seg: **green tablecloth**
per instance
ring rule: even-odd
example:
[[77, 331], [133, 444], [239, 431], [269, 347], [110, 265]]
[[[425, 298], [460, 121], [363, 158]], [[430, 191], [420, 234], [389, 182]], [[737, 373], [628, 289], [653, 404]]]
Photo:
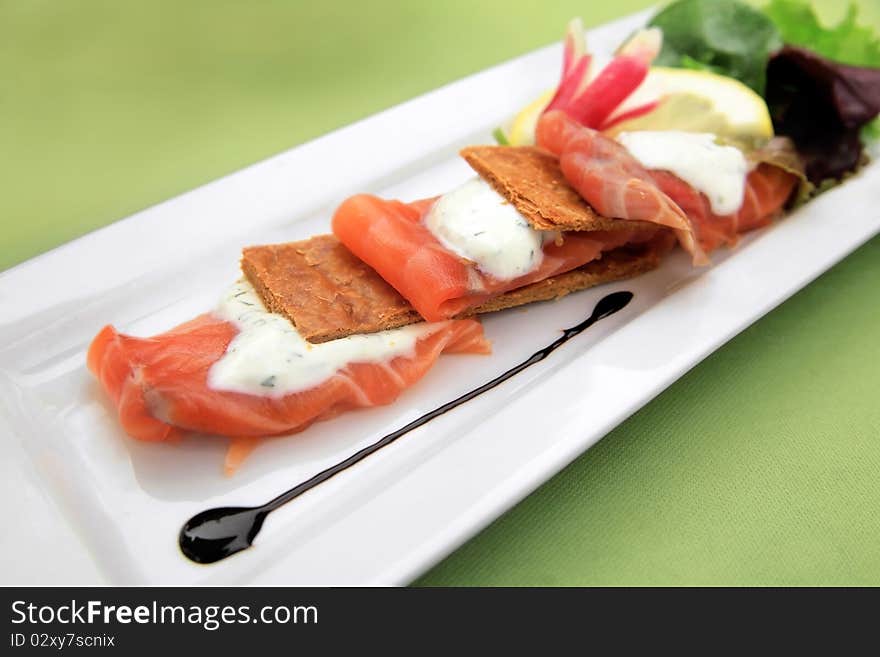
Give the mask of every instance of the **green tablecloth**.
[[[543, 4], [520, 1], [376, 2], [117, 2], [35, 3], [23, 1], [0, 3], [0, 167], [3, 240], [0, 268], [5, 268], [81, 234], [373, 112], [559, 38], [568, 18], [578, 14], [591, 26], [653, 4], [637, 0], [602, 3], [566, 0]], [[808, 584], [880, 583], [880, 248], [876, 239], [713, 355], [547, 484], [418, 581], [422, 584]], [[880, 2], [861, 0], [865, 21], [880, 26]]]

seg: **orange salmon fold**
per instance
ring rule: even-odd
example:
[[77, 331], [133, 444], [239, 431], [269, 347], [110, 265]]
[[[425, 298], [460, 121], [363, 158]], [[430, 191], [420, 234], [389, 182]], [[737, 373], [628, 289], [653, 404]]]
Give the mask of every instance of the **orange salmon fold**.
[[389, 404], [430, 369], [441, 353], [490, 353], [490, 346], [478, 321], [469, 319], [439, 323], [434, 331], [418, 339], [412, 354], [398, 356], [385, 363], [349, 363], [330, 378], [308, 390], [273, 398], [212, 389], [207, 385], [208, 371], [222, 357], [238, 330], [233, 324], [209, 314], [204, 314], [165, 333], [147, 339], [123, 335], [108, 325], [94, 338], [87, 355], [87, 365], [115, 404], [122, 427], [131, 437], [146, 441], [166, 441], [194, 432], [227, 436], [235, 438], [272, 436], [302, 431], [315, 421], [327, 419], [350, 409]]
[[747, 174], [743, 205], [734, 214], [721, 216], [713, 213], [706, 196], [670, 172], [645, 169], [624, 146], [599, 132], [583, 126], [561, 111], [551, 111], [541, 117], [537, 124], [537, 144], [560, 157], [560, 166], [566, 179], [591, 206], [606, 216], [624, 219], [646, 221], [673, 228], [683, 248], [690, 253], [696, 265], [708, 264], [706, 253], [724, 244], [735, 244], [740, 233], [768, 224], [790, 198], [798, 181], [797, 175], [763, 162]]
[[604, 231], [563, 233], [561, 240], [548, 242], [544, 245], [543, 259], [539, 267], [525, 275], [509, 280], [499, 280], [479, 270], [476, 264], [446, 249], [421, 221], [436, 199], [427, 199], [409, 203], [361, 194], [348, 198], [335, 212], [332, 223], [333, 234], [354, 254], [369, 265], [387, 282], [391, 285], [428, 321], [438, 321], [457, 316], [469, 309], [503, 293], [577, 268], [600, 257], [603, 252], [625, 245], [650, 239], [657, 231], [654, 227], [638, 227]]
[[740, 234], [769, 224], [779, 214], [798, 184], [798, 179], [794, 174], [766, 163], [762, 163], [747, 174], [743, 203], [737, 212], [727, 215], [718, 215], [712, 212], [710, 202], [706, 196], [668, 171], [652, 171], [652, 175], [659, 188], [689, 216], [695, 229], [697, 240], [704, 251], [709, 252], [723, 245], [735, 245]]

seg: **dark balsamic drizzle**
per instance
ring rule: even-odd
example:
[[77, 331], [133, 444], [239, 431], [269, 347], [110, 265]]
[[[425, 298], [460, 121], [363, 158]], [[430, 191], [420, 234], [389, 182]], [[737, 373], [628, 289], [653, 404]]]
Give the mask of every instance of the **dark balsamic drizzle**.
[[204, 564], [214, 563], [251, 546], [268, 514], [339, 473], [347, 469], [411, 431], [490, 390], [529, 367], [543, 360], [559, 347], [597, 322], [621, 310], [632, 300], [633, 294], [626, 290], [607, 295], [597, 303], [591, 315], [576, 326], [566, 329], [560, 337], [522, 362], [488, 382], [433, 410], [332, 466], [258, 507], [225, 507], [206, 510], [192, 517], [182, 528], [179, 535], [179, 545], [184, 555], [193, 561]]

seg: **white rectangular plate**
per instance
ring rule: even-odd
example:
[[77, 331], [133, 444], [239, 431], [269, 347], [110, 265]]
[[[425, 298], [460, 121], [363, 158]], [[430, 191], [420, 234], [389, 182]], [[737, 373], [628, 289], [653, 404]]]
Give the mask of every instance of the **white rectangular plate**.
[[[232, 479], [220, 473], [225, 440], [191, 439], [175, 445], [140, 443], [124, 436], [105, 397], [84, 367], [85, 349], [105, 322], [129, 333], [149, 336], [210, 308], [236, 275], [242, 245], [292, 240], [327, 231], [331, 209], [350, 193], [363, 190], [410, 200], [443, 192], [472, 175], [455, 153], [464, 144], [486, 142], [491, 129], [554, 82], [561, 54], [557, 44], [475, 75], [128, 218], [0, 275], [0, 374], [2, 497], [5, 509], [0, 584], [115, 583], [405, 584], [546, 480], [723, 343], [880, 231], [880, 168], [876, 164], [769, 229], [746, 238], [736, 250], [715, 254], [713, 267], [694, 271], [680, 252], [654, 272], [634, 280], [486, 318], [486, 334], [495, 342], [493, 356], [448, 356], [393, 406], [352, 413], [260, 447]], [[252, 549], [212, 566], [197, 566], [180, 555], [175, 539], [183, 521], [207, 507], [258, 504], [515, 364], [587, 316], [598, 298], [617, 288], [634, 291], [635, 301], [513, 380], [416, 431], [271, 515]], [[589, 42], [596, 51], [609, 51], [646, 18], [642, 13], [591, 32]]]

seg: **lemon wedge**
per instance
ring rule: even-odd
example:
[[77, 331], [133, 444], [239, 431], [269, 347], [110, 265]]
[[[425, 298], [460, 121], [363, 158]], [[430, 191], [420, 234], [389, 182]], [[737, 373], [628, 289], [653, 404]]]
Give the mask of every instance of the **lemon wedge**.
[[772, 122], [765, 102], [762, 97], [738, 80], [706, 71], [660, 67], [652, 67], [642, 86], [619, 108], [621, 112], [645, 98], [660, 98], [660, 104], [653, 111], [614, 125], [608, 132], [613, 135], [625, 131], [648, 130], [676, 130], [713, 133], [721, 137], [740, 140], [765, 140], [773, 136]]
[[[649, 112], [615, 124], [604, 132], [613, 136], [625, 131], [652, 130], [676, 130], [713, 133], [722, 138], [745, 142], [761, 142], [773, 137], [773, 127], [767, 106], [762, 97], [738, 80], [706, 71], [653, 66], [643, 83], [615, 111], [611, 118], [648, 103], [660, 101], [657, 107]], [[505, 136], [511, 145], [533, 145], [536, 123], [553, 96], [554, 90], [548, 90], [519, 112], [511, 122]], [[598, 57], [598, 66], [593, 78], [607, 62]]]
[[512, 121], [506, 135], [508, 142], [513, 146], [534, 144], [536, 124], [542, 113], [554, 95], [555, 90], [549, 90], [528, 105], [516, 115]]

